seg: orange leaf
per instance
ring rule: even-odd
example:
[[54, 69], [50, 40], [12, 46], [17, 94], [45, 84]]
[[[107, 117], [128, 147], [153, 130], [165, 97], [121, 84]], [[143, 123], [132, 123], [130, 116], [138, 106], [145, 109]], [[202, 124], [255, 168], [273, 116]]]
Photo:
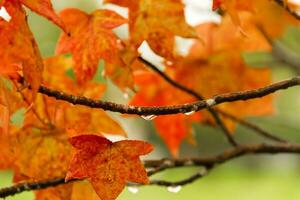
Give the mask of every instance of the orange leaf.
[[105, 2], [117, 4], [117, 5], [129, 7], [129, 20], [130, 36], [133, 43], [138, 48], [144, 40], [148, 42], [153, 51], [159, 55], [171, 59], [174, 57], [174, 53], [175, 35], [180, 36], [188, 38], [195, 38], [196, 34], [193, 28], [186, 23], [184, 16], [184, 6], [181, 0], [140, 0], [136, 1], [120, 0], [105, 0]]
[[75, 72], [77, 79], [80, 84], [92, 79], [96, 72], [100, 58], [105, 61], [105, 67], [109, 67], [111, 65], [121, 65], [120, 59], [118, 55], [117, 38], [112, 31], [112, 29], [121, 25], [127, 22], [127, 20], [116, 13], [108, 10], [97, 10], [90, 14], [87, 14], [80, 10], [76, 9], [67, 9], [59, 13], [71, 33], [71, 37], [63, 33], [60, 38], [56, 51], [57, 54], [72, 53], [75, 64]]
[[[33, 125], [32, 127], [25, 127], [15, 133], [14, 152], [16, 156], [16, 159], [14, 163], [14, 167], [15, 171], [18, 176], [15, 177], [15, 181], [23, 181], [25, 179], [30, 181], [35, 180], [44, 180], [63, 176], [66, 174], [69, 160], [69, 156], [71, 149], [71, 145], [68, 143], [67, 136], [64, 131], [54, 128], [46, 130], [40, 130]], [[16, 178], [23, 176], [21, 180]]]
[[[50, 187], [42, 190], [36, 190], [35, 193], [35, 200], [69, 200], [74, 199], [71, 198], [74, 191], [72, 186], [79, 183], [69, 183], [67, 184], [66, 184], [54, 187]], [[80, 191], [82, 192], [81, 188]]]
[[28, 26], [26, 19], [26, 15], [23, 8], [18, 0], [5, 0], [3, 5], [12, 18], [9, 22], [4, 21], [1, 17], [0, 22], [0, 34], [1, 42], [0, 55], [1, 59], [0, 64], [0, 70], [3, 73], [9, 72], [9, 75], [16, 75], [18, 67], [16, 65], [22, 66], [25, 80], [25, 84], [30, 84], [32, 89], [33, 98], [35, 97], [42, 79], [43, 64], [41, 56], [36, 43], [32, 34]]
[[171, 153], [174, 157], [178, 157], [179, 149], [180, 146], [182, 142], [186, 137], [188, 133], [189, 129], [189, 124], [187, 124], [185, 120], [184, 115], [180, 114], [178, 115], [174, 115], [160, 116], [156, 118], [155, 119], [155, 125], [160, 135], [167, 145]]
[[[185, 103], [194, 101], [194, 98], [193, 98], [172, 86], [164, 80], [157, 74], [153, 72], [142, 71], [138, 71], [135, 75], [135, 82], [140, 88], [130, 103], [131, 105], [148, 106], [156, 106], [173, 105]], [[179, 146], [189, 133], [190, 129], [191, 122], [195, 120], [189, 116], [178, 114], [179, 115], [161, 116], [154, 119], [154, 124], [159, 134], [167, 145], [167, 146], [171, 153], [174, 157], [178, 156]]]
[[[244, 27], [249, 37], [245, 37], [231, 21], [230, 16], [225, 16], [220, 25], [212, 23], [201, 24], [197, 28], [198, 34], [202, 37], [205, 44], [197, 42], [193, 45], [188, 56], [182, 60], [175, 63], [173, 67], [176, 72], [175, 79], [179, 82], [187, 87], [192, 89], [207, 98], [211, 97], [217, 94], [254, 89], [270, 84], [271, 80], [270, 71], [268, 68], [257, 69], [249, 67], [245, 64], [241, 55], [245, 51], [266, 51], [270, 50], [270, 46], [261, 33], [252, 22], [249, 13], [240, 15]], [[240, 117], [249, 116], [257, 116], [271, 113], [273, 109], [272, 102], [272, 96], [268, 96], [258, 100], [254, 100], [247, 102], [235, 102], [228, 104], [224, 104], [217, 106], [222, 110]], [[203, 113], [203, 122], [213, 122], [212, 117], [206, 113]], [[233, 131], [234, 127], [232, 121], [225, 121], [229, 128]]]
[[140, 141], [132, 141], [126, 140], [113, 143], [105, 138], [95, 135], [80, 135], [69, 139], [70, 142], [75, 148], [66, 178], [66, 180], [88, 178], [97, 193], [102, 200], [115, 200], [125, 186], [127, 181], [135, 182], [143, 184], [148, 184], [148, 179], [147, 174], [138, 156], [149, 154], [153, 148], [151, 144]]
[[52, 5], [51, 0], [20, 0], [20, 2], [33, 11], [40, 15], [45, 17], [60, 27], [66, 32], [67, 32], [66, 28], [63, 22], [55, 12]]
[[[10, 132], [14, 127], [11, 126], [10, 121], [11, 114], [20, 109], [23, 105], [19, 95], [15, 93], [15, 91], [8, 89], [4, 82], [5, 79], [0, 77], [0, 146], [2, 147], [0, 150], [0, 170], [2, 169], [6, 169], [12, 167], [14, 159], [13, 148], [11, 144], [12, 136]], [[8, 81], [10, 80], [5, 80]]]
[[0, 136], [3, 135], [8, 135], [9, 124], [10, 112], [10, 102], [8, 96], [8, 92], [3, 83], [2, 82], [1, 78], [0, 80]]

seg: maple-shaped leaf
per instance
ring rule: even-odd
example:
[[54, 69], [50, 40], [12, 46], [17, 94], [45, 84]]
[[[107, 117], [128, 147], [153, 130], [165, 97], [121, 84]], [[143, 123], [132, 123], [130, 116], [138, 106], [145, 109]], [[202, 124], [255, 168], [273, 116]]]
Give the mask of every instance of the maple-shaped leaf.
[[[271, 47], [253, 22], [252, 17], [249, 13], [242, 13], [241, 17], [244, 29], [248, 36], [247, 38], [240, 32], [238, 27], [231, 22], [230, 16], [226, 15], [222, 20], [221, 24], [209, 23], [202, 24], [197, 27], [198, 34], [202, 36], [204, 43], [196, 42], [191, 48], [188, 56], [171, 66], [175, 72], [175, 80], [179, 82], [187, 87], [192, 89], [207, 98], [211, 97], [217, 94], [228, 93], [237, 91], [241, 91], [258, 88], [270, 84], [271, 80], [270, 70], [267, 68], [254, 69], [246, 65], [241, 55], [245, 51], [255, 52], [256, 51], [271, 51]], [[272, 96], [268, 96], [260, 99], [247, 102], [234, 102], [230, 104], [223, 104], [218, 106], [218, 108], [229, 113], [240, 117], [249, 116], [258, 116], [272, 113]], [[202, 118], [203, 122], [214, 123], [212, 117], [207, 113], [203, 113]], [[227, 119], [225, 122], [228, 128], [233, 131], [235, 127], [235, 123]]]
[[[66, 32], [68, 31], [65, 28], [65, 24], [64, 26], [63, 22], [55, 12], [52, 5], [51, 0], [16, 0], [38, 14], [45, 17], [60, 27]], [[5, 8], [5, 2], [10, 1], [12, 0], [3, 0], [0, 4], [0, 6], [4, 5]], [[9, 11], [8, 13], [10, 14]]]
[[0, 36], [1, 40], [0, 53], [1, 60], [0, 61], [0, 74], [8, 73], [8, 75], [16, 76], [18, 68], [22, 67], [24, 75], [25, 80], [25, 84], [30, 84], [32, 89], [33, 97], [35, 97], [42, 79], [43, 64], [41, 56], [33, 35], [30, 30], [27, 23], [25, 11], [22, 7], [21, 3], [17, 0], [7, 0], [3, 2], [3, 5], [11, 16], [11, 20], [8, 22], [0, 18]]
[[61, 18], [62, 18], [71, 34], [71, 37], [64, 33], [60, 37], [56, 51], [57, 54], [72, 53], [75, 64], [74, 69], [78, 82], [82, 84], [88, 80], [91, 80], [97, 71], [98, 64], [101, 58], [105, 61], [105, 68], [113, 65], [121, 65], [122, 63], [118, 55], [117, 38], [111, 30], [127, 22], [127, 20], [113, 11], [107, 10], [97, 10], [90, 14], [89, 14], [77, 9], [66, 9], [60, 13]]
[[80, 135], [69, 138], [69, 140], [75, 149], [70, 163], [68, 172], [66, 176], [66, 181], [74, 179], [79, 179], [88, 178], [101, 200], [115, 200], [125, 186], [127, 181], [145, 184], [149, 182], [146, 172], [138, 156], [149, 154], [153, 148], [151, 144], [141, 141], [132, 141], [126, 140], [113, 143], [105, 138], [97, 135]]
[[143, 41], [147, 41], [152, 50], [157, 54], [162, 56], [168, 59], [172, 59], [174, 56], [174, 52], [175, 36], [179, 36], [189, 38], [196, 38], [196, 33], [193, 28], [186, 23], [184, 16], [184, 5], [181, 0], [138, 0], [134, 1], [122, 0], [105, 0], [106, 3], [113, 3], [121, 6], [125, 6], [129, 8], [129, 20], [130, 37], [133, 44], [138, 48]]

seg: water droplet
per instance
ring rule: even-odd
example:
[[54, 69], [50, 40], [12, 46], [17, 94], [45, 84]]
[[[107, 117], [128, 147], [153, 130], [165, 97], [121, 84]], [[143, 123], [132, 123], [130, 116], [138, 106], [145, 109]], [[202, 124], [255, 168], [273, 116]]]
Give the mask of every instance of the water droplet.
[[166, 61], [166, 64], [170, 66], [171, 65], [173, 65], [173, 62], [171, 61]]
[[210, 99], [206, 100], [206, 102], [209, 108], [210, 107], [216, 105], [216, 101], [213, 99]]
[[169, 186], [167, 189], [168, 191], [174, 193], [178, 193], [182, 188], [180, 185], [178, 186]]
[[169, 160], [165, 160], [163, 163], [164, 165], [169, 166], [173, 166], [175, 164], [173, 162]]
[[123, 96], [125, 99], [129, 99], [129, 94], [128, 93], [124, 93]]
[[185, 115], [191, 115], [195, 113], [195, 111], [189, 111], [191, 112], [186, 112]]
[[158, 116], [152, 115], [142, 115], [144, 116], [140, 116], [144, 119], [150, 121], [156, 118]]
[[138, 193], [139, 189], [138, 187], [133, 186], [129, 186], [128, 189], [128, 191], [134, 194]]

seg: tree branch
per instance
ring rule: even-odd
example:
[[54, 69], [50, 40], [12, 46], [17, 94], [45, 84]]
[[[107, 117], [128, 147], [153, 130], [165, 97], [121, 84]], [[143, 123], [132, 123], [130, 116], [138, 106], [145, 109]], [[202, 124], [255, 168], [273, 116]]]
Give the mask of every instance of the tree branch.
[[59, 185], [66, 184], [65, 179], [63, 178], [56, 178], [56, 179], [41, 181], [37, 182], [25, 183], [17, 184], [11, 187], [4, 188], [0, 189], [0, 198], [3, 198], [27, 191], [38, 190], [47, 188], [52, 187], [58, 186]]
[[[232, 160], [236, 158], [248, 155], [274, 154], [285, 153], [296, 154], [300, 154], [300, 144], [285, 144], [281, 143], [279, 144], [270, 145], [266, 144], [242, 145], [234, 147], [214, 156], [206, 157], [191, 158], [181, 159], [170, 159], [148, 160], [144, 161], [145, 167], [149, 169], [160, 169], [155, 172], [151, 171], [147, 172], [149, 176], [167, 169], [183, 167], [204, 167], [205, 170], [200, 171], [192, 176], [186, 179], [180, 180], [182, 181], [172, 182], [161, 180], [154, 180], [150, 181], [150, 185], [171, 186], [182, 186], [191, 183], [200, 178], [206, 175], [211, 170], [221, 164]], [[9, 187], [0, 189], [0, 198], [4, 198], [13, 195], [26, 191], [36, 190], [43, 189], [50, 187], [54, 187], [59, 185], [66, 184], [63, 177], [50, 180], [39, 181], [37, 182], [16, 184], [16, 185]], [[74, 181], [81, 181], [79, 180], [71, 180]]]
[[191, 176], [185, 179], [178, 181], [173, 182], [169, 181], [161, 180], [151, 180], [149, 184], [150, 185], [155, 185], [169, 187], [179, 186], [183, 186], [189, 184], [190, 184], [201, 178], [206, 175], [208, 171], [204, 171], [206, 172], [198, 172]]
[[245, 126], [246, 127], [250, 128], [260, 135], [268, 139], [278, 142], [287, 143], [288, 141], [278, 136], [276, 136], [270, 133], [256, 125], [245, 120], [237, 117], [228, 113], [224, 112], [220, 110], [218, 110], [219, 113], [224, 116], [234, 121], [239, 123], [240, 124]]
[[157, 106], [153, 107], [139, 106], [124, 105], [106, 101], [98, 100], [91, 99], [83, 96], [77, 96], [65, 93], [64, 92], [51, 89], [44, 86], [40, 86], [39, 92], [48, 96], [53, 97], [58, 100], [62, 100], [70, 103], [76, 105], [80, 105], [87, 106], [93, 108], [98, 108], [109, 111], [129, 114], [144, 115], [166, 115], [182, 113], [186, 113], [194, 111], [198, 111], [216, 105], [228, 102], [243, 101], [252, 99], [259, 98], [266, 96], [277, 91], [300, 85], [300, 76], [298, 76], [293, 78], [279, 82], [260, 88], [251, 90], [229, 93], [217, 95], [210, 99], [180, 105], [168, 106]]

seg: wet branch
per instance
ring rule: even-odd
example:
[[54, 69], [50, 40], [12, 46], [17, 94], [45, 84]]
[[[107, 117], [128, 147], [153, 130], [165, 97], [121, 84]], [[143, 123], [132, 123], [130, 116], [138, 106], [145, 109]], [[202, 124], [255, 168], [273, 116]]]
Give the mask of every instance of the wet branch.
[[102, 109], [108, 111], [130, 114], [141, 115], [168, 115], [182, 113], [186, 113], [194, 111], [198, 111], [204, 109], [220, 104], [228, 102], [243, 101], [263, 97], [281, 90], [300, 85], [300, 75], [295, 77], [287, 80], [282, 81], [260, 88], [251, 90], [229, 93], [217, 95], [210, 99], [198, 101], [191, 103], [169, 106], [156, 106], [152, 107], [144, 106], [134, 106], [130, 105], [118, 104], [113, 102], [98, 100], [93, 99], [82, 96], [77, 96], [69, 94], [40, 85], [39, 92], [48, 96], [56, 99], [65, 101], [75, 105], [80, 105], [87, 106], [93, 108], [97, 108]]

